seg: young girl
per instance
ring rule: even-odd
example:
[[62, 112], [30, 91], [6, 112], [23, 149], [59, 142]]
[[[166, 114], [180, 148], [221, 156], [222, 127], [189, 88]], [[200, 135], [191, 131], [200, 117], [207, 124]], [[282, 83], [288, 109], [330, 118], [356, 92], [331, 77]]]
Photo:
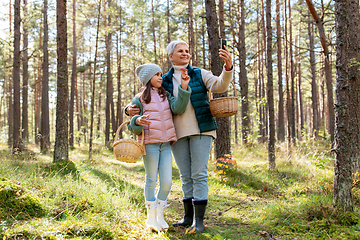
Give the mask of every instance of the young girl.
[[[172, 114], [180, 114], [184, 112], [188, 104], [192, 90], [188, 86], [190, 79], [185, 68], [181, 76], [181, 83], [178, 88], [179, 93], [177, 99], [167, 92], [162, 86], [162, 70], [158, 65], [152, 64], [145, 64], [136, 68], [136, 73], [140, 81], [145, 87], [142, 91], [133, 98], [131, 105], [140, 108], [140, 115], [133, 116], [128, 126], [131, 131], [138, 135], [138, 141], [141, 141], [141, 132], [144, 131], [144, 142], [146, 155], [143, 156], [145, 171], [145, 187], [144, 191], [145, 197], [145, 203], [147, 210], [147, 215], [146, 226], [155, 231], [160, 231], [169, 227], [164, 218], [164, 208], [168, 206], [166, 201], [172, 184], [172, 158], [170, 146], [175, 143], [177, 139], [173, 122]], [[158, 172], [159, 174], [159, 189], [155, 197], [155, 190]]]

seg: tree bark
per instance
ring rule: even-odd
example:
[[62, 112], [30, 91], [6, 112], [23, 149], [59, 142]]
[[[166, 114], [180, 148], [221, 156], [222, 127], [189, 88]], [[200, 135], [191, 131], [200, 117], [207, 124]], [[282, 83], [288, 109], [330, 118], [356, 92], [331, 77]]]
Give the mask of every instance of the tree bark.
[[334, 204], [338, 210], [349, 211], [353, 211], [352, 192], [352, 177], [351, 175], [352, 159], [353, 150], [358, 149], [353, 147], [359, 143], [351, 137], [352, 132], [356, 129], [352, 129], [351, 118], [351, 109], [353, 97], [351, 94], [351, 88], [349, 78], [349, 65], [350, 29], [349, 25], [355, 23], [350, 23], [349, 14], [349, 2], [346, 0], [337, 0], [335, 3], [336, 39], [336, 100], [335, 109], [336, 113], [335, 138], [334, 150], [336, 155], [335, 158], [335, 166], [334, 170], [335, 174], [334, 179]]
[[319, 32], [321, 45], [322, 45], [324, 55], [325, 73], [327, 92], [328, 103], [329, 121], [329, 130], [331, 137], [331, 141], [333, 145], [334, 142], [334, 109], [332, 85], [331, 68], [329, 58], [329, 53], [326, 41], [326, 39], [322, 21], [319, 17], [316, 11], [312, 2], [312, 0], [306, 0], [309, 10], [313, 17], [317, 25]]
[[41, 110], [41, 132], [40, 145], [41, 151], [47, 152], [50, 147], [50, 140], [49, 117], [49, 65], [48, 42], [48, 24], [47, 20], [48, 8], [48, 4], [47, 0], [44, 0], [44, 8], [43, 12], [44, 22], [44, 28], [43, 51], [43, 60], [42, 67], [43, 71], [42, 82], [42, 87]]
[[21, 20], [20, 15], [20, 0], [15, 0], [14, 3], [14, 46], [13, 69], [13, 86], [14, 92], [13, 99], [13, 110], [17, 109], [13, 113], [13, 152], [21, 151], [21, 139], [20, 134], [21, 130], [20, 121], [21, 117], [20, 112], [20, 40], [21, 36], [20, 31], [20, 24]]
[[[123, 115], [121, 106], [122, 104], [122, 94], [121, 83], [122, 63], [122, 57], [121, 53], [122, 39], [121, 35], [122, 33], [122, 13], [120, 10], [120, 20], [119, 18], [120, 24], [120, 28], [119, 33], [117, 36], [117, 89], [118, 93], [117, 106], [117, 112], [116, 123], [116, 127], [119, 127], [123, 121]], [[122, 138], [122, 128], [119, 133], [119, 137]]]
[[[157, 64], [158, 64], [157, 54], [156, 43], [156, 39], [155, 22], [155, 18], [154, 5], [153, 0], [151, 0], [152, 16], [152, 30], [153, 36], [154, 52], [154, 63]], [[110, 20], [110, 15], [109, 17], [109, 22]]]
[[[28, 67], [28, 32], [27, 28], [26, 23], [24, 23], [23, 28], [23, 56], [22, 60], [23, 64], [23, 75], [22, 96], [22, 140], [23, 144], [27, 143], [29, 139], [28, 118], [28, 80], [29, 76]], [[26, 22], [27, 19], [27, 0], [24, 0], [24, 13], [23, 15]]]
[[285, 131], [284, 110], [284, 102], [283, 87], [282, 80], [283, 82], [282, 73], [283, 75], [282, 68], [282, 52], [281, 46], [282, 44], [281, 39], [282, 39], [281, 35], [280, 14], [280, 1], [276, 0], [276, 16], [277, 46], [277, 55], [278, 83], [278, 92], [279, 96], [278, 109], [278, 131], [277, 140], [283, 142], [285, 139]]
[[241, 111], [242, 123], [242, 137], [243, 143], [247, 144], [248, 140], [248, 136], [250, 128], [249, 126], [248, 105], [248, 82], [246, 68], [246, 60], [245, 37], [245, 0], [239, 0], [238, 4], [239, 4], [240, 8], [239, 31], [238, 37], [239, 37], [238, 49], [239, 53], [240, 71], [239, 76], [241, 92], [241, 97], [242, 107]]
[[54, 154], [54, 162], [65, 161], [69, 161], [68, 150], [68, 94], [68, 80], [67, 57], [67, 32], [66, 9], [66, 0], [57, 0], [57, 55], [58, 59], [57, 64], [57, 94], [56, 117], [56, 132]]
[[352, 161], [352, 171], [353, 177], [359, 178], [360, 166], [360, 144], [359, 146], [360, 140], [360, 79], [359, 62], [360, 64], [360, 43], [359, 38], [360, 30], [359, 23], [360, 25], [359, 12], [359, 0], [349, 0], [349, 19], [351, 19], [351, 23], [349, 25], [349, 58], [351, 62], [354, 62], [349, 69], [350, 90], [351, 100], [350, 104], [351, 109], [350, 114], [351, 133], [352, 141], [351, 143], [353, 148]]
[[[111, 44], [112, 34], [110, 31], [105, 38], [106, 50], [106, 63], [107, 69], [106, 100], [106, 116], [105, 137], [105, 142], [106, 146], [110, 146], [110, 126], [112, 122], [111, 119], [111, 110], [112, 90], [112, 83], [111, 62]], [[111, 18], [109, 14], [108, 19], [108, 24], [110, 27], [111, 23]], [[108, 6], [111, 2], [111, 0], [108, 0]]]
[[90, 129], [90, 136], [89, 141], [90, 139], [89, 146], [89, 160], [93, 159], [92, 158], [92, 153], [93, 133], [94, 114], [95, 102], [95, 91], [96, 79], [97, 59], [98, 45], [99, 27], [101, 7], [101, 1], [99, 1], [98, 10], [97, 28], [96, 35], [95, 47], [94, 66], [94, 72], [92, 81], [91, 102], [91, 110]]
[[[9, 72], [9, 76], [8, 80], [9, 84], [7, 89], [8, 91], [8, 115], [7, 119], [8, 125], [8, 147], [10, 148], [12, 147], [13, 139], [13, 81], [12, 70], [10, 67]], [[12, 23], [13, 25], [12, 18], [12, 4], [11, 0], [10, 0], [9, 7], [9, 25], [10, 35], [12, 35]], [[11, 56], [12, 58], [11, 54], [9, 57], [9, 61], [11, 61]]]
[[318, 91], [316, 79], [316, 65], [315, 61], [314, 44], [314, 33], [313, 24], [309, 19], [308, 23], [308, 27], [309, 43], [310, 54], [311, 76], [311, 90], [312, 94], [311, 98], [312, 102], [312, 124], [313, 122], [312, 132], [317, 139], [318, 135], [319, 127], [318, 98]]
[[274, 170], [276, 166], [275, 161], [275, 125], [274, 110], [273, 87], [273, 80], [272, 57], [272, 37], [271, 14], [271, 0], [266, 0], [266, 22], [267, 44], [267, 96], [269, 116], [269, 126], [268, 145], [268, 149], [269, 169]]
[[189, 50], [191, 54], [192, 65], [195, 61], [195, 49], [194, 44], [195, 46], [194, 36], [193, 19], [193, 2], [192, 0], [188, 0], [188, 36], [189, 46]]
[[[216, 7], [215, 0], [205, 0], [206, 16], [206, 20], [208, 28], [209, 45], [211, 57], [211, 70], [213, 74], [219, 76], [222, 71], [223, 64], [220, 60], [219, 52], [220, 44], [218, 18], [217, 20]], [[222, 157], [226, 154], [230, 154], [230, 149], [229, 126], [229, 121], [227, 117], [222, 118], [216, 118], [217, 124], [218, 122], [217, 138], [215, 142], [216, 158]], [[226, 96], [226, 93], [222, 93], [220, 94], [214, 94], [214, 98]]]
[[288, 0], [288, 4], [289, 16], [288, 18], [289, 22], [289, 45], [290, 75], [291, 79], [290, 80], [290, 100], [289, 104], [290, 104], [289, 110], [290, 110], [289, 122], [291, 130], [291, 141], [295, 146], [296, 141], [296, 137], [295, 116], [295, 103], [296, 97], [294, 92], [295, 86], [295, 73], [293, 55], [293, 49], [292, 44], [293, 46], [292, 35], [292, 24], [291, 9], [291, 5], [290, 0]]
[[73, 0], [72, 18], [73, 24], [73, 39], [72, 43], [73, 53], [72, 65], [71, 84], [70, 100], [69, 109], [69, 122], [70, 126], [69, 131], [70, 129], [69, 136], [69, 144], [72, 149], [74, 146], [74, 109], [75, 91], [76, 75], [77, 77], [76, 68], [77, 51], [76, 38], [76, 0]]
[[301, 24], [299, 24], [298, 35], [298, 49], [297, 53], [298, 57], [298, 64], [297, 68], [298, 76], [298, 102], [299, 100], [298, 106], [300, 118], [300, 133], [299, 138], [301, 141], [303, 133], [304, 129], [304, 120], [303, 105], [302, 88], [302, 84], [301, 65], [300, 44], [301, 42]]

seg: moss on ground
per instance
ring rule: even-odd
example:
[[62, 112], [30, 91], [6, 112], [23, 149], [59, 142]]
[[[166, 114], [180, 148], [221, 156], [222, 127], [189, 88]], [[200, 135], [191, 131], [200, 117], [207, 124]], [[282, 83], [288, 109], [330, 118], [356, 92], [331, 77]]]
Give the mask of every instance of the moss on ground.
[[40, 199], [33, 193], [20, 185], [13, 182], [8, 179], [4, 178], [0, 178], [0, 212], [2, 213], [2, 217], [11, 216], [16, 219], [25, 219], [31, 217], [38, 217], [43, 215], [45, 211]]

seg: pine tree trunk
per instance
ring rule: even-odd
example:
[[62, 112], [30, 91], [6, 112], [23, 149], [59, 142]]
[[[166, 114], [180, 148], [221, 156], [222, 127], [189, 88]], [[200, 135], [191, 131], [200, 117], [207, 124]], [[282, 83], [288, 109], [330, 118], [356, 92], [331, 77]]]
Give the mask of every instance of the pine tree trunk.
[[54, 162], [65, 161], [69, 161], [68, 150], [68, 84], [68, 80], [67, 57], [67, 32], [66, 9], [66, 0], [57, 0], [57, 54], [58, 58], [57, 65], [57, 94], [56, 117], [56, 132], [54, 154]]
[[282, 143], [285, 139], [285, 130], [284, 111], [284, 104], [283, 87], [282, 80], [283, 82], [282, 73], [283, 75], [282, 68], [282, 52], [281, 46], [282, 44], [281, 39], [282, 39], [281, 35], [280, 14], [280, 1], [276, 0], [276, 24], [277, 38], [276, 36], [277, 42], [277, 55], [278, 83], [278, 92], [279, 96], [278, 109], [278, 133], [277, 137], [278, 141], [282, 141]]
[[21, 36], [20, 31], [20, 24], [21, 20], [20, 13], [20, 0], [15, 0], [14, 5], [14, 47], [13, 70], [13, 90], [14, 88], [13, 97], [13, 109], [17, 111], [13, 111], [13, 152], [21, 151], [21, 139], [20, 135], [21, 129], [20, 121], [21, 117], [20, 112], [20, 58], [20, 40]]
[[311, 13], [313, 17], [316, 22], [319, 32], [321, 45], [322, 45], [324, 55], [325, 71], [325, 75], [327, 91], [328, 104], [329, 124], [329, 130], [331, 137], [331, 141], [333, 145], [334, 141], [334, 109], [332, 84], [331, 69], [329, 57], [329, 53], [327, 45], [326, 40], [325, 34], [322, 21], [315, 10], [314, 6], [311, 0], [306, 0], [306, 2]]
[[226, 39], [225, 34], [225, 27], [224, 10], [224, 0], [220, 0], [218, 1], [219, 15], [219, 24], [220, 34], [220, 38]]
[[[9, 72], [9, 76], [8, 80], [9, 84], [7, 89], [8, 91], [8, 115], [7, 119], [8, 125], [8, 147], [10, 148], [12, 147], [13, 139], [13, 81], [12, 70], [10, 67]], [[12, 18], [12, 4], [11, 0], [10, 0], [9, 7], [9, 23], [10, 35], [12, 35], [12, 23], [13, 25]], [[9, 58], [9, 60], [10, 62], [12, 57], [10, 53]]]
[[[352, 131], [351, 135], [352, 139], [351, 143], [353, 147], [352, 164], [352, 171], [353, 177], [359, 178], [359, 175], [355, 176], [360, 172], [360, 145], [359, 147], [360, 139], [360, 99], [360, 72], [356, 63], [349, 68], [349, 78], [350, 82], [351, 94], [352, 99], [350, 103], [351, 108], [350, 115], [351, 122], [350, 122]], [[349, 0], [349, 19], [351, 19], [351, 23], [349, 25], [349, 59], [354, 60], [358, 63], [360, 62], [360, 47], [359, 36], [360, 32], [359, 5], [359, 0]]]
[[301, 140], [303, 134], [304, 128], [304, 120], [303, 105], [302, 88], [302, 84], [301, 65], [300, 47], [301, 39], [301, 33], [300, 28], [301, 24], [299, 24], [298, 43], [298, 54], [297, 52], [298, 58], [298, 68], [297, 66], [298, 72], [298, 102], [299, 100], [298, 106], [300, 118], [300, 132], [299, 139]]
[[272, 57], [272, 38], [271, 15], [271, 0], [266, 0], [266, 15], [267, 49], [267, 99], [268, 103], [269, 121], [269, 128], [268, 145], [268, 149], [269, 169], [274, 170], [276, 166], [275, 161], [275, 121], [273, 91], [273, 80]]
[[239, 76], [241, 92], [241, 99], [242, 107], [241, 111], [242, 123], [242, 139], [243, 143], [247, 144], [248, 140], [248, 136], [250, 128], [249, 126], [248, 105], [248, 82], [246, 68], [246, 60], [245, 37], [245, 4], [244, 0], [239, 0], [240, 11], [239, 32], [239, 42], [238, 47], [239, 55], [240, 71]]
[[[218, 76], [222, 73], [223, 64], [220, 60], [219, 53], [220, 44], [218, 18], [217, 20], [216, 7], [215, 0], [205, 0], [206, 16], [206, 20], [208, 29], [209, 45], [211, 57], [211, 70], [214, 75]], [[225, 154], [230, 154], [230, 148], [229, 125], [229, 121], [227, 117], [222, 118], [216, 118], [217, 124], [218, 122], [217, 138], [215, 142], [216, 152], [216, 158], [222, 157]], [[214, 94], [214, 98], [226, 96], [226, 92], [221, 94]]]
[[289, 22], [289, 45], [290, 75], [291, 79], [290, 84], [290, 103], [289, 101], [290, 107], [290, 111], [289, 122], [291, 130], [291, 138], [292, 144], [296, 144], [296, 137], [295, 116], [295, 104], [296, 96], [294, 92], [295, 86], [295, 73], [293, 55], [293, 49], [292, 44], [293, 46], [292, 35], [292, 26], [291, 7], [290, 0], [288, 0], [288, 4], [289, 16], [288, 18]]
[[[106, 50], [106, 64], [107, 74], [106, 95], [106, 119], [105, 138], [105, 142], [106, 146], [110, 146], [110, 126], [112, 122], [111, 117], [111, 111], [112, 91], [112, 83], [111, 62], [111, 46], [112, 34], [110, 31], [105, 38]], [[108, 18], [108, 25], [111, 26], [111, 19], [109, 15]], [[108, 6], [111, 2], [111, 0], [108, 0]]]
[[44, 9], [43, 13], [44, 21], [44, 28], [43, 51], [43, 63], [42, 67], [43, 71], [42, 86], [41, 111], [41, 132], [40, 145], [41, 151], [47, 152], [50, 148], [50, 144], [49, 113], [49, 65], [48, 42], [48, 24], [47, 20], [48, 8], [48, 4], [47, 0], [44, 0]]
[[99, 31], [100, 21], [101, 5], [101, 1], [99, 1], [98, 10], [97, 29], [96, 34], [95, 47], [94, 66], [94, 72], [92, 81], [91, 100], [91, 115], [90, 124], [89, 151], [89, 160], [93, 159], [92, 158], [92, 154], [93, 134], [94, 117], [95, 99], [95, 93], [96, 77], [97, 61], [98, 43]]
[[[29, 76], [28, 67], [28, 32], [26, 24], [24, 24], [23, 29], [24, 34], [23, 35], [23, 56], [22, 60], [23, 64], [23, 75], [22, 96], [22, 140], [23, 144], [27, 143], [29, 139], [28, 118], [28, 80]], [[24, 0], [24, 13], [23, 15], [26, 22], [27, 16], [27, 0]]]
[[[122, 30], [120, 25], [120, 32], [117, 36], [117, 89], [118, 93], [117, 106], [117, 112], [116, 123], [116, 127], [119, 127], [123, 121], [123, 117], [121, 105], [122, 105], [122, 98], [121, 79], [122, 65], [121, 47], [122, 43], [121, 40], [121, 36]], [[122, 138], [122, 128], [119, 133], [119, 137]], [[120, 23], [121, 21], [121, 11], [120, 13]]]
[[336, 155], [335, 161], [334, 192], [334, 204], [339, 210], [348, 211], [353, 211], [352, 192], [352, 179], [351, 175], [352, 159], [353, 151], [358, 148], [356, 147], [357, 143], [351, 136], [354, 130], [358, 132], [358, 129], [353, 129], [351, 117], [351, 102], [354, 96], [350, 94], [351, 88], [349, 78], [349, 72], [350, 56], [349, 52], [350, 44], [350, 29], [349, 25], [354, 23], [349, 23], [349, 2], [346, 0], [339, 0], [335, 2], [336, 39], [336, 103], [335, 107], [336, 111], [335, 148], [334, 150]]
[[75, 92], [76, 74], [77, 76], [76, 69], [77, 50], [76, 39], [76, 0], [73, 0], [72, 18], [73, 24], [73, 43], [72, 41], [73, 47], [72, 45], [73, 51], [72, 67], [71, 82], [70, 102], [69, 107], [69, 122], [70, 126], [69, 131], [69, 144], [72, 149], [74, 146], [74, 108]]
[[312, 103], [312, 120], [313, 126], [312, 131], [316, 139], [318, 136], [318, 132], [319, 128], [318, 121], [319, 123], [318, 116], [319, 118], [318, 109], [318, 97], [316, 77], [316, 71], [314, 47], [314, 33], [313, 24], [309, 19], [308, 24], [309, 45], [310, 53], [311, 77], [312, 81], [311, 82], [311, 87], [312, 97], [311, 95]]
[[[152, 16], [152, 30], [153, 36], [154, 52], [154, 63], [157, 64], [158, 64], [157, 54], [156, 43], [156, 37], [155, 24], [155, 20], [154, 5], [153, 0], [151, 0]], [[109, 18], [110, 20], [110, 17]]]
[[[171, 41], [170, 34], [170, 4], [170, 0], [167, 0], [167, 7], [166, 11], [167, 23], [167, 43], [168, 45]], [[169, 70], [172, 66], [172, 64], [169, 58], [167, 56], [167, 66]]]
[[193, 63], [194, 65], [195, 56], [194, 39], [193, 19], [193, 2], [192, 0], [188, 0], [188, 34], [189, 50], [191, 54], [192, 65]]

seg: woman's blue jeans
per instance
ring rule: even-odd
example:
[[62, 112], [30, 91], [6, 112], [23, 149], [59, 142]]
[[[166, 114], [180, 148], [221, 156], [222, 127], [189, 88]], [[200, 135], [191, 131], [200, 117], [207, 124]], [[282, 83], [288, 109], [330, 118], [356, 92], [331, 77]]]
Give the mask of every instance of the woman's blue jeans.
[[208, 199], [208, 193], [209, 189], [208, 184], [208, 161], [213, 139], [212, 136], [198, 135], [192, 135], [180, 139], [173, 145], [171, 147], [176, 163], [179, 169], [181, 178], [182, 184], [183, 195], [185, 199], [193, 198], [196, 200], [204, 200]]
[[166, 200], [171, 188], [172, 182], [172, 158], [170, 146], [169, 142], [164, 143], [150, 143], [145, 145], [146, 155], [143, 156], [144, 165], [145, 169], [145, 185], [144, 192], [146, 201], [156, 201], [155, 190], [157, 181], [157, 177], [159, 173], [159, 189], [157, 195], [157, 199], [164, 201]]

